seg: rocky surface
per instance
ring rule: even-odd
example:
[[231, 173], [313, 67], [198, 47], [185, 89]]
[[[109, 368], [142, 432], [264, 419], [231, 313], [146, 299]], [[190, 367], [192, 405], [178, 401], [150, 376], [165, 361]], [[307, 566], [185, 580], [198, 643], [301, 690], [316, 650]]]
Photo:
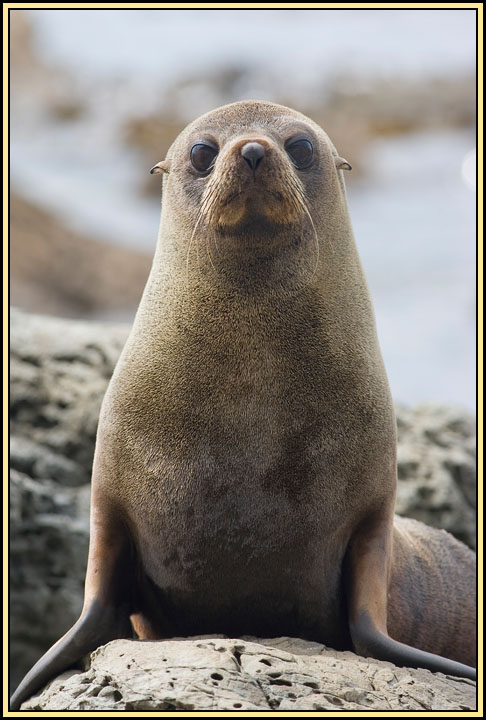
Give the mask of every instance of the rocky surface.
[[398, 431], [398, 489], [396, 512], [401, 515], [414, 518], [432, 526], [445, 529], [476, 550], [476, 421], [471, 415], [456, 408], [436, 406], [425, 406], [414, 408], [396, 407]]
[[11, 318], [10, 416], [10, 602], [11, 674], [14, 685], [44, 651], [70, 627], [81, 611], [88, 548], [90, 476], [96, 429], [102, 397], [128, 332], [128, 326], [65, 320], [31, 315], [12, 309]]
[[22, 709], [32, 711], [151, 711], [236, 711], [376, 711], [380, 710], [397, 711], [471, 711], [475, 709], [476, 695], [475, 683], [421, 670], [398, 668], [389, 663], [360, 658], [350, 652], [335, 652], [319, 644], [291, 638], [263, 639], [227, 639], [211, 637], [152, 642], [121, 640], [114, 641], [92, 653], [88, 671], [81, 673], [71, 670], [53, 681], [42, 693], [23, 704]]
[[[81, 608], [88, 540], [89, 483], [98, 416], [102, 397], [129, 330], [127, 325], [95, 323], [31, 315], [12, 309], [11, 320], [11, 379], [10, 588], [11, 680], [14, 686], [34, 662], [76, 619]], [[399, 436], [399, 489], [397, 511], [451, 531], [474, 548], [476, 495], [475, 422], [467, 413], [451, 408], [425, 407], [412, 409], [397, 408]]]

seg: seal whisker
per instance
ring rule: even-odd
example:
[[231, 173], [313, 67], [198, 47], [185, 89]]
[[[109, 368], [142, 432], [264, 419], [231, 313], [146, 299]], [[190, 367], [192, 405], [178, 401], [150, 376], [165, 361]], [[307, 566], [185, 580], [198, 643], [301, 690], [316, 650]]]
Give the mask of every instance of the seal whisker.
[[215, 273], [218, 274], [218, 272], [214, 264], [212, 257], [210, 245], [210, 235], [207, 231], [206, 233], [205, 240], [205, 245], [208, 258], [211, 265]]
[[316, 253], [316, 259], [315, 263], [314, 268], [310, 277], [309, 284], [313, 279], [318, 267], [320, 255], [319, 241], [317, 231], [313, 220], [309, 210], [304, 200], [302, 207], [310, 222], [313, 230], [315, 243]]
[[206, 216], [208, 223], [212, 223], [214, 209], [218, 195], [219, 191], [216, 185], [208, 186], [208, 190], [203, 200], [201, 208], [201, 212]]
[[[208, 187], [200, 208], [197, 220], [193, 232], [191, 236], [186, 264], [186, 272], [188, 278], [188, 262], [190, 246], [195, 235], [197, 229], [202, 219], [205, 218], [206, 224], [210, 224], [216, 197], [218, 194], [218, 187], [213, 185]], [[217, 274], [216, 266], [215, 268], [208, 245], [208, 235], [206, 230], [205, 239], [206, 251], [210, 262]], [[196, 251], [197, 250], [198, 265], [200, 269], [199, 243], [197, 243]]]
[[[189, 283], [189, 262], [190, 252], [192, 244], [196, 231], [203, 216], [202, 212], [199, 210], [198, 216], [189, 240], [187, 253], [186, 256], [186, 282]], [[198, 266], [199, 268], [199, 255], [198, 246], [197, 244], [196, 251], [197, 249]]]
[[290, 196], [293, 208], [296, 214], [304, 213], [307, 217], [311, 225], [314, 239], [315, 251], [316, 258], [312, 272], [308, 282], [311, 282], [317, 270], [320, 256], [320, 249], [318, 235], [313, 219], [309, 210], [304, 190], [300, 181], [292, 175], [288, 179], [288, 186], [291, 190]]

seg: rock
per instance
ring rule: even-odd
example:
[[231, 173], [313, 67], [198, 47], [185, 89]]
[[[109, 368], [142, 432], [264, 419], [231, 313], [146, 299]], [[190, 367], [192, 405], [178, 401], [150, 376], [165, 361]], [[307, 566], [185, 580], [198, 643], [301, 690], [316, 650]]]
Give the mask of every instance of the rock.
[[11, 390], [10, 409], [12, 442], [11, 461], [13, 467], [34, 477], [56, 480], [65, 485], [75, 486], [89, 483], [98, 417], [102, 399], [117, 359], [128, 334], [129, 326], [66, 320], [52, 317], [32, 315], [13, 309], [11, 313], [11, 369], [10, 386]]
[[11, 196], [11, 210], [10, 217], [12, 246], [10, 268], [12, 303], [29, 311], [72, 317], [108, 318], [112, 320], [133, 318], [150, 270], [152, 255], [133, 248], [127, 248], [108, 243], [74, 230], [49, 210], [37, 206], [14, 192]]
[[22, 705], [24, 711], [216, 711], [360, 711], [474, 711], [476, 699], [475, 683], [421, 670], [398, 668], [389, 663], [359, 657], [350, 652], [336, 652], [316, 643], [291, 638], [263, 639], [254, 638], [232, 639], [214, 636], [153, 642], [130, 640], [115, 640], [92, 652], [87, 672], [70, 671], [58, 677], [45, 690]]
[[53, 644], [70, 627], [81, 611], [89, 540], [89, 485], [79, 488], [63, 488], [49, 480], [39, 481], [12, 469], [10, 475], [10, 629], [11, 650], [10, 663], [12, 680], [15, 684], [49, 646]]
[[40, 655], [71, 626], [81, 610], [89, 539], [89, 509], [90, 477], [96, 430], [101, 401], [115, 363], [128, 333], [128, 326], [96, 324], [26, 314], [13, 309], [11, 313], [10, 438], [11, 445], [10, 466], [10, 597], [11, 683], [15, 686]]
[[438, 528], [445, 529], [476, 550], [476, 424], [473, 418], [464, 411], [453, 408], [434, 406], [422, 406], [415, 409], [396, 407], [398, 430], [398, 492], [396, 510], [398, 514], [416, 519]]
[[[11, 435], [10, 605], [11, 681], [14, 687], [39, 656], [71, 626], [78, 616], [82, 603], [88, 543], [89, 485], [98, 416], [102, 398], [129, 330], [128, 325], [87, 322], [32, 315], [13, 309], [11, 315]], [[455, 409], [434, 407], [410, 409], [398, 407], [397, 412], [399, 435], [399, 478], [398, 512], [447, 529], [475, 547], [475, 422], [467, 413]]]

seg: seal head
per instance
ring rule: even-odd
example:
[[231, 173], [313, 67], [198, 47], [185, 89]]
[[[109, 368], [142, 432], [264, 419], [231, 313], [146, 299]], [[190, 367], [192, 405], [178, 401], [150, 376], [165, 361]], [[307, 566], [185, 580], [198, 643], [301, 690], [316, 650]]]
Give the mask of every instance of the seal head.
[[165, 172], [161, 233], [176, 226], [187, 232], [188, 243], [186, 261], [200, 263], [203, 254], [213, 269], [237, 282], [237, 265], [246, 271], [262, 263], [267, 283], [288, 281], [299, 284], [309, 281], [319, 262], [320, 245], [336, 241], [336, 228], [326, 221], [330, 216], [321, 200], [325, 196], [334, 217], [341, 214], [344, 235], [350, 231], [341, 169], [351, 169], [349, 163], [340, 157], [327, 135], [313, 122], [296, 111], [270, 103], [240, 102], [208, 113], [187, 127], [171, 146], [166, 159], [152, 168], [152, 172]]

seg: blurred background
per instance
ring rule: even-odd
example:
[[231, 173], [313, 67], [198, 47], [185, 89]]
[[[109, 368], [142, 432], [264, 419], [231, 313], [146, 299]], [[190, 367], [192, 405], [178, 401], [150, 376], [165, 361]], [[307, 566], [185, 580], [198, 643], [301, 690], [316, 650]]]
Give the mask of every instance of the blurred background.
[[475, 409], [476, 215], [475, 211], [476, 11], [472, 10], [52, 10], [11, 10], [11, 304], [38, 313], [95, 319], [132, 320], [147, 277], [155, 247], [160, 211], [160, 178], [148, 175], [149, 168], [163, 157], [178, 132], [197, 115], [228, 102], [251, 98], [279, 102], [300, 110], [322, 125], [354, 170], [346, 176], [350, 210], [357, 243], [373, 296], [381, 345], [395, 401], [410, 405], [432, 401]]

